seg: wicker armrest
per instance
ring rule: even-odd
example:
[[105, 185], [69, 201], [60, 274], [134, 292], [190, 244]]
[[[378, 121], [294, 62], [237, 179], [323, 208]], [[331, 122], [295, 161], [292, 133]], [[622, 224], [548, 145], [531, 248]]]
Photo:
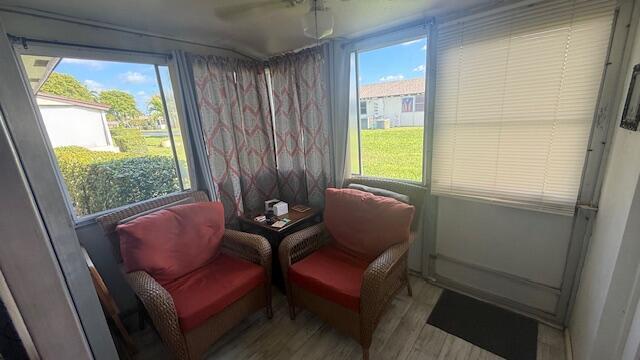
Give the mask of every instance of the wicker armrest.
[[221, 251], [228, 254], [241, 258], [264, 267], [269, 279], [271, 276], [272, 252], [269, 242], [262, 236], [234, 230], [226, 229], [224, 233]]
[[304, 258], [325, 244], [329, 241], [329, 237], [326, 231], [323, 222], [309, 227], [285, 237], [279, 247], [279, 258], [282, 266], [283, 274], [286, 277], [288, 267]]
[[366, 332], [373, 332], [381, 314], [387, 304], [393, 297], [403, 283], [403, 279], [406, 275], [407, 267], [407, 256], [410, 243], [407, 241], [388, 248], [369, 265], [364, 274], [361, 289], [361, 301], [360, 305], [361, 321], [361, 331]]
[[178, 358], [188, 358], [188, 351], [185, 340], [182, 333], [176, 309], [171, 295], [150, 275], [144, 271], [137, 271], [126, 274], [126, 277], [133, 290], [144, 305], [156, 329], [165, 343], [174, 351]]

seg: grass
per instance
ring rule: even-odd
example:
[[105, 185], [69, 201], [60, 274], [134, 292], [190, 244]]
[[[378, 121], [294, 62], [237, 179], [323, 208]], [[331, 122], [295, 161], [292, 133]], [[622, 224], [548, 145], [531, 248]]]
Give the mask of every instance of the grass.
[[[403, 127], [398, 128], [371, 130], [361, 130], [363, 175], [369, 176], [416, 181], [420, 183], [422, 179], [423, 143], [423, 127]], [[169, 139], [167, 137], [145, 137], [149, 154], [154, 155], [173, 156], [171, 148], [162, 146], [162, 142]], [[354, 173], [358, 173], [357, 140], [357, 134], [350, 139], [351, 149], [351, 165]], [[176, 148], [179, 160], [186, 162], [186, 157], [181, 136], [175, 136]]]
[[[408, 180], [422, 182], [423, 144], [423, 127], [401, 127], [399, 128], [368, 130], [361, 130], [361, 137], [362, 175], [369, 176]], [[357, 169], [357, 162], [351, 166]]]

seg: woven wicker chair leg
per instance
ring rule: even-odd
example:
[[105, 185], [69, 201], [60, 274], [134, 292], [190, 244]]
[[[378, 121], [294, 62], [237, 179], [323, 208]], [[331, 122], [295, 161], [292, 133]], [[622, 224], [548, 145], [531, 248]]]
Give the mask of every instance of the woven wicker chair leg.
[[407, 276], [406, 280], [407, 284], [407, 288], [408, 296], [411, 297], [412, 297], [412, 289], [409, 277]]
[[369, 360], [369, 348], [367, 348], [365, 349], [364, 347], [362, 348], [363, 360]]

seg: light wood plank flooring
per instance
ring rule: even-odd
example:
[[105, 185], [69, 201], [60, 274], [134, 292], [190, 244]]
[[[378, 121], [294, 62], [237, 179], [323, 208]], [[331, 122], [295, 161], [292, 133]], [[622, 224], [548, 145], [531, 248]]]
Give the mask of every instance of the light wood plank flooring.
[[[295, 321], [289, 319], [285, 296], [274, 290], [274, 318], [268, 321], [263, 311], [255, 314], [247, 319], [226, 335], [211, 348], [206, 357], [207, 360], [230, 359], [261, 359], [266, 360], [299, 359], [309, 360], [324, 359], [361, 359], [361, 349], [357, 342], [338, 333], [332, 328], [307, 311], [300, 311]], [[445, 359], [468, 360], [493, 360], [502, 358], [425, 323], [443, 290], [412, 276], [413, 297], [408, 297], [405, 290], [398, 294], [383, 317], [375, 333], [371, 350], [371, 359], [441, 360]], [[565, 354], [563, 334], [559, 330], [539, 324], [537, 360], [565, 360]], [[157, 336], [148, 326], [147, 330], [134, 334], [134, 339], [141, 350], [137, 360], [158, 359], [167, 359], [167, 353]]]

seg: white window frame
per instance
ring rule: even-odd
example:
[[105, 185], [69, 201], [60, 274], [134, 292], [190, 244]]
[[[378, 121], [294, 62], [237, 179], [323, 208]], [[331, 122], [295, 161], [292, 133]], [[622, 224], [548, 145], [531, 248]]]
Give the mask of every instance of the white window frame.
[[[426, 166], [426, 158], [429, 153], [427, 148], [428, 144], [427, 140], [428, 134], [427, 118], [428, 90], [427, 80], [425, 82], [425, 105], [423, 133], [423, 152], [422, 177], [421, 181], [416, 181], [405, 179], [387, 178], [365, 175], [362, 174], [361, 119], [363, 115], [360, 110], [359, 77], [359, 53], [374, 50], [424, 38], [427, 38], [427, 50], [425, 56], [425, 62], [427, 71], [425, 71], [425, 79], [427, 79], [430, 65], [429, 52], [429, 45], [431, 33], [431, 20], [416, 22], [372, 36], [365, 36], [357, 39], [345, 45], [345, 51], [355, 55], [356, 87], [357, 105], [358, 103], [357, 116], [358, 122], [357, 126], [358, 136], [358, 165], [359, 173], [351, 173], [351, 177], [374, 178], [403, 182], [425, 186], [428, 184]], [[415, 98], [414, 100], [414, 111], [415, 109]]]
[[[186, 118], [179, 99], [177, 66], [171, 55], [167, 54], [133, 51], [67, 44], [52, 44], [48, 42], [28, 39], [23, 41], [14, 41], [13, 48], [17, 58], [21, 61], [21, 55], [35, 55], [65, 58], [74, 58], [90, 60], [108, 61], [154, 65], [156, 80], [163, 96], [163, 103], [165, 114], [167, 111], [162, 85], [171, 85], [177, 105], [178, 121], [183, 132], [187, 129]], [[73, 202], [68, 192], [67, 187], [56, 160], [55, 175], [63, 190], [67, 209], [77, 228], [94, 222], [96, 218], [105, 214], [123, 209], [151, 199], [146, 199], [138, 202], [81, 216], [77, 216], [73, 207]], [[182, 133], [188, 168], [188, 174], [182, 174], [177, 162], [175, 164], [181, 190], [164, 196], [169, 196], [197, 188], [197, 178], [195, 174], [193, 153], [190, 148], [188, 135]], [[160, 82], [159, 66], [167, 67], [170, 77], [170, 84], [164, 84]], [[174, 162], [177, 161], [177, 157], [172, 131], [169, 130]], [[190, 181], [190, 189], [184, 189], [182, 176], [188, 176]], [[38, 115], [38, 125], [46, 135], [46, 130], [41, 116]], [[45, 137], [47, 149], [53, 156], [53, 148], [48, 137]], [[19, 61], [20, 69], [24, 78], [28, 78], [23, 62]], [[168, 129], [171, 129], [171, 119], [167, 120]]]

